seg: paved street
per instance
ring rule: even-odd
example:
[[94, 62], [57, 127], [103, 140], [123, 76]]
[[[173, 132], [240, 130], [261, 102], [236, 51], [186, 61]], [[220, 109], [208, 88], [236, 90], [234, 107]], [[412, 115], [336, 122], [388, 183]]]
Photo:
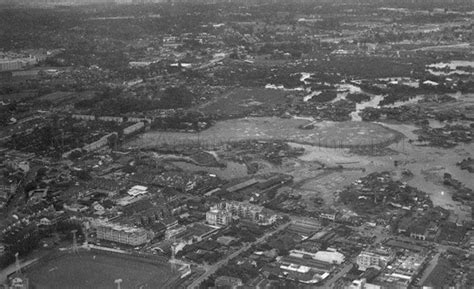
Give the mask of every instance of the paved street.
[[344, 276], [352, 269], [353, 265], [354, 264], [350, 263], [346, 265], [340, 271], [331, 277], [328, 281], [324, 282], [324, 284], [320, 287], [327, 288], [332, 288], [332, 287], [337, 280]]
[[429, 263], [428, 267], [425, 269], [419, 283], [421, 285], [425, 282], [427, 278], [431, 273], [436, 266], [438, 262], [438, 260], [441, 254], [441, 252], [438, 252], [432, 259]]

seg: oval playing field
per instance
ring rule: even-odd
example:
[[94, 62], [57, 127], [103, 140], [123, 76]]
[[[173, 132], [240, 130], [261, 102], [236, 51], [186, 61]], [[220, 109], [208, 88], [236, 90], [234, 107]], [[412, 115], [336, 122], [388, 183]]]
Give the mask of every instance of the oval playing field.
[[169, 263], [126, 255], [112, 254], [97, 252], [89, 252], [83, 251], [77, 254], [71, 253], [61, 254], [52, 258], [47, 258], [27, 269], [26, 274], [30, 279], [30, 283], [37, 289], [62, 288], [87, 289], [94, 288], [116, 288], [114, 281], [117, 279], [122, 279], [122, 288], [171, 288], [173, 281], [179, 278], [172, 270]]

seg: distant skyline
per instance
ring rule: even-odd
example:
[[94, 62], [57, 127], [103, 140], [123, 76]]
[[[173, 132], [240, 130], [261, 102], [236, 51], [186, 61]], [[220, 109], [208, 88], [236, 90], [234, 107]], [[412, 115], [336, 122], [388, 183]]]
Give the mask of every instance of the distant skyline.
[[9, 4], [13, 5], [17, 4], [26, 5], [40, 5], [49, 4], [53, 5], [58, 4], [73, 4], [77, 5], [84, 4], [101, 4], [105, 3], [128, 4], [153, 3], [164, 3], [168, 2], [175, 3], [223, 3], [227, 2], [234, 3], [244, 3], [242, 2], [251, 3], [271, 3], [286, 2], [297, 3], [295, 2], [306, 3], [310, 2], [319, 3], [366, 3], [387, 5], [388, 4], [432, 4], [430, 5], [439, 4], [467, 4], [472, 3], [472, 0], [0, 0], [0, 4]]

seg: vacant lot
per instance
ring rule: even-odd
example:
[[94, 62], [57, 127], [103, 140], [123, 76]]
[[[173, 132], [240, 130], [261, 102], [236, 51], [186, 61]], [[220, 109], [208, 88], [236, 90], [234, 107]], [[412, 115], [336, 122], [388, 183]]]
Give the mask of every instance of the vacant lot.
[[284, 91], [271, 89], [257, 88], [237, 88], [230, 91], [212, 101], [201, 106], [199, 110], [207, 114], [238, 115], [251, 112], [256, 108], [263, 105], [270, 106], [286, 103], [286, 96], [290, 93]]
[[248, 175], [247, 171], [247, 167], [243, 164], [238, 163], [230, 161], [226, 163], [226, 167], [217, 167], [203, 166], [199, 166], [186, 162], [173, 162], [173, 164], [182, 169], [186, 171], [197, 172], [201, 172], [203, 171], [214, 174], [220, 178], [226, 180], [230, 180], [236, 178], [240, 178], [244, 177]]
[[129, 146], [143, 148], [148, 148], [165, 145], [190, 145], [194, 144], [198, 146], [215, 146], [223, 143], [244, 140], [284, 140], [298, 143], [315, 145], [325, 147], [348, 147], [360, 145], [369, 145], [388, 144], [398, 139], [400, 135], [396, 132], [377, 124], [362, 122], [331, 122], [327, 121], [314, 123], [312, 129], [300, 129], [299, 127], [308, 124], [309, 120], [297, 119], [284, 119], [273, 117], [257, 117], [251, 118], [235, 119], [217, 122], [214, 126], [200, 133], [170, 132], [160, 132], [154, 131], [143, 134], [137, 139], [126, 145]]
[[113, 280], [122, 279], [122, 288], [167, 288], [169, 283], [175, 278], [175, 274], [171, 273], [171, 268], [166, 264], [161, 265], [120, 256], [99, 254], [90, 252], [82, 252], [78, 254], [70, 254], [62, 256], [47, 262], [46, 264], [41, 262], [29, 269], [27, 273], [33, 286], [38, 289], [55, 288], [85, 289], [94, 288], [117, 288]]

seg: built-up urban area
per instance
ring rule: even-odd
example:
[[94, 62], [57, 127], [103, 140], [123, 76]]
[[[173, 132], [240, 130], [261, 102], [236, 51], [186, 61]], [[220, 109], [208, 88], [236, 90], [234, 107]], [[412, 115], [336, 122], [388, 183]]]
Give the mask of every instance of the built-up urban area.
[[470, 0], [257, 1], [48, 1], [0, 1], [0, 288], [280, 288], [474, 288], [473, 176], [474, 132], [474, 8]]

